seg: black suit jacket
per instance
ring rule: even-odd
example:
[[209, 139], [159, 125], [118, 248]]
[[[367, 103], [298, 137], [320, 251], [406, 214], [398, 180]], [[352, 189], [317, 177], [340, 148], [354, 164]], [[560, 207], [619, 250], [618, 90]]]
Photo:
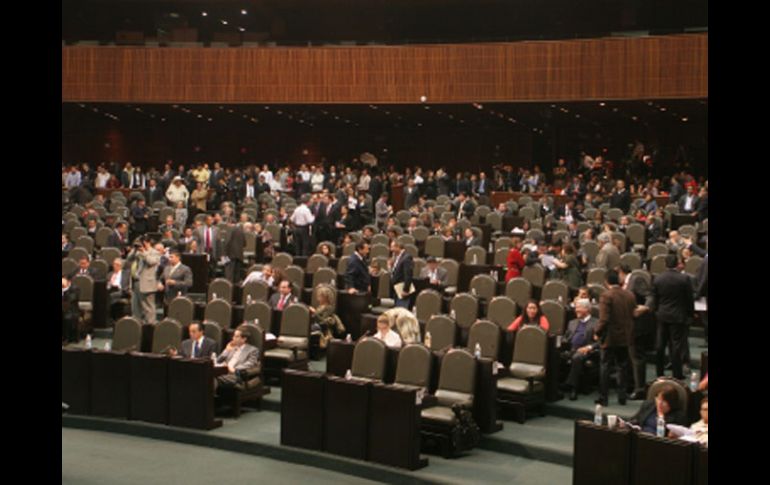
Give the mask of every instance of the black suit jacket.
[[157, 185], [153, 191], [150, 187], [145, 190], [145, 199], [148, 207], [152, 207], [152, 203], [153, 204], [158, 201], [165, 201], [165, 193], [159, 185]]
[[411, 289], [413, 274], [413, 259], [411, 255], [404, 250], [403, 254], [397, 264], [393, 269], [391, 276], [391, 286], [403, 282], [405, 291]]
[[365, 262], [356, 254], [352, 254], [349, 258], [345, 274], [345, 282], [346, 288], [354, 288], [360, 292], [367, 292], [371, 283], [371, 277]]
[[622, 210], [624, 214], [629, 212], [631, 201], [630, 193], [627, 189], [620, 193], [614, 192], [610, 199], [610, 206], [613, 208], [618, 208]]
[[232, 260], [243, 261], [243, 257], [245, 244], [245, 235], [241, 226], [237, 226], [231, 230], [225, 246], [225, 255]]
[[692, 284], [688, 276], [680, 273], [673, 269], [669, 269], [656, 277], [652, 285], [651, 308], [655, 311], [658, 321], [676, 324], [688, 324], [694, 311], [693, 292]]
[[79, 304], [78, 306], [79, 298], [79, 289], [72, 285], [62, 296], [62, 319], [65, 321], [77, 321], [80, 315]]
[[107, 238], [107, 242], [105, 247], [113, 247], [118, 248], [122, 251], [124, 251], [127, 243], [127, 235], [122, 242], [114, 230]]
[[[203, 341], [200, 347], [199, 353], [195, 358], [210, 358], [212, 353], [215, 352], [216, 347], [216, 343], [213, 339], [204, 336]], [[191, 339], [186, 339], [181, 344], [181, 348], [179, 354], [180, 355], [186, 358], [191, 358], [193, 349], [194, 343]]]
[[[655, 399], [644, 401], [635, 415], [627, 421], [631, 423], [640, 426], [647, 420], [652, 413], [656, 412]], [[684, 412], [680, 410], [675, 410], [664, 417], [666, 424], [675, 424], [683, 426], [686, 426], [686, 417]]]
[[[590, 317], [587, 323], [585, 335], [586, 339], [580, 346], [591, 345], [595, 348], [593, 349], [598, 349], [598, 342], [593, 341], [596, 327], [598, 324], [598, 320], [594, 317]], [[579, 323], [580, 323], [580, 319], [576, 318], [569, 322], [563, 340], [565, 343], [570, 344]], [[578, 348], [572, 348], [571, 351], [576, 351]]]
[[[123, 294], [127, 292], [130, 288], [130, 271], [127, 269], [121, 269], [120, 286], [120, 292]], [[109, 284], [114, 274], [114, 271], [109, 271], [106, 278], [107, 286]], [[112, 287], [108, 286], [107, 290], [110, 292], [119, 291]]]

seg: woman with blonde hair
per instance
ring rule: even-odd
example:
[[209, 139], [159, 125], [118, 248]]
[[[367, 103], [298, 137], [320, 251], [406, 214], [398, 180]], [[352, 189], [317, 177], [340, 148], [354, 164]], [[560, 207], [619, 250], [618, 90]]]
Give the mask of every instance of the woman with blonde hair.
[[334, 312], [334, 292], [328, 285], [322, 285], [317, 288], [316, 292], [318, 303], [318, 307], [308, 307], [313, 316], [314, 324], [313, 323], [314, 330], [320, 330], [322, 334], [319, 344], [320, 348], [326, 348], [333, 336], [340, 336], [344, 334], [345, 328], [340, 319]]

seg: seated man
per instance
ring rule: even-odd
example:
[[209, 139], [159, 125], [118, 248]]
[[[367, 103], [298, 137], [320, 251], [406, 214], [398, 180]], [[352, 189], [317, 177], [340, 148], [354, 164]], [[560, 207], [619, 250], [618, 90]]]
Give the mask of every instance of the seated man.
[[591, 302], [587, 299], [581, 299], [576, 302], [575, 310], [577, 318], [570, 321], [562, 342], [563, 357], [570, 361], [570, 370], [564, 385], [570, 393], [569, 400], [577, 400], [577, 391], [582, 373], [584, 364], [588, 358], [595, 354], [599, 347], [598, 341], [594, 341], [594, 333], [598, 320], [591, 316]]
[[205, 337], [203, 324], [199, 322], [194, 322], [189, 325], [189, 334], [190, 338], [185, 340], [181, 344], [181, 349], [178, 353], [174, 348], [170, 349], [170, 355], [180, 355], [186, 358], [210, 358], [216, 346], [216, 342], [212, 338]]
[[129, 298], [130, 286], [131, 281], [129, 269], [123, 269], [124, 264], [122, 258], [115, 258], [112, 263], [112, 269], [107, 276], [107, 290], [109, 293], [109, 299], [110, 317], [116, 319], [114, 308], [121, 299]]
[[258, 372], [261, 366], [259, 360], [259, 350], [255, 347], [247, 343], [249, 335], [245, 330], [236, 329], [232, 339], [220, 356], [216, 359], [218, 364], [226, 364], [228, 369], [228, 373], [217, 377], [215, 382], [217, 386], [226, 387], [237, 387], [241, 384], [240, 371], [249, 370]]
[[78, 322], [80, 315], [79, 304], [79, 289], [71, 284], [70, 278], [66, 275], [62, 275], [62, 342], [68, 342], [70, 343], [78, 341]]
[[448, 285], [448, 273], [446, 269], [439, 266], [436, 258], [432, 256], [428, 257], [426, 266], [421, 269], [420, 278], [427, 278], [430, 284], [444, 286]]
[[271, 265], [267, 264], [263, 266], [261, 271], [256, 270], [249, 273], [242, 283], [242, 287], [253, 281], [262, 281], [268, 284], [268, 286], [273, 286], [274, 280], [273, 270]]
[[292, 294], [291, 282], [288, 280], [282, 280], [279, 284], [278, 293], [273, 294], [270, 298], [269, 303], [272, 309], [283, 310], [292, 303], [296, 302], [298, 300]]

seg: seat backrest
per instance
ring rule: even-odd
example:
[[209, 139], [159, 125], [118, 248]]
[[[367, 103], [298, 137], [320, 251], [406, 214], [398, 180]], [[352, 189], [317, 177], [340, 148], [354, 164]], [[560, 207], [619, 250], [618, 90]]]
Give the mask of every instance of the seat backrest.
[[329, 262], [328, 258], [323, 255], [319, 254], [314, 254], [309, 258], [307, 262], [305, 272], [312, 274], [321, 268], [327, 268]]
[[509, 248], [500, 248], [495, 251], [494, 255], [493, 264], [505, 267], [507, 266], [507, 259], [509, 252]]
[[272, 264], [274, 267], [278, 267], [285, 270], [287, 268], [291, 265], [293, 261], [293, 257], [289, 254], [284, 252], [279, 252], [274, 255], [272, 260]]
[[541, 380], [544, 378], [547, 359], [547, 337], [546, 332], [537, 326], [525, 326], [517, 331], [513, 352], [513, 356], [510, 370], [513, 377], [520, 378], [525, 378], [532, 377]]
[[699, 269], [703, 262], [703, 258], [696, 255], [692, 255], [686, 262], [684, 268], [685, 272], [693, 276], [697, 275]]
[[632, 279], [637, 277], [641, 277], [645, 279], [648, 286], [649, 284], [650, 286], [652, 279], [651, 275], [649, 272], [642, 269], [637, 269], [639, 270], [633, 270], [631, 273]]
[[659, 255], [664, 255], [668, 254], [668, 249], [666, 245], [660, 242], [656, 242], [649, 246], [647, 250], [647, 259], [651, 260], [655, 257]]
[[455, 321], [460, 328], [468, 328], [476, 321], [478, 314], [478, 299], [467, 293], [459, 293], [451, 300], [450, 309], [455, 312]]
[[652, 258], [650, 266], [650, 273], [653, 275], [658, 275], [662, 273], [666, 270], [666, 254], [658, 254]]
[[586, 241], [581, 244], [581, 249], [586, 255], [589, 263], [593, 263], [595, 261], [600, 249], [598, 243], [592, 241]]
[[532, 298], [532, 284], [527, 280], [521, 277], [516, 277], [509, 280], [506, 286], [505, 296], [509, 297], [516, 303], [517, 307], [522, 309], [526, 307], [527, 302]]
[[79, 289], [79, 302], [93, 302], [93, 285], [94, 283], [93, 278], [87, 275], [77, 275], [72, 278], [72, 285]]
[[214, 353], [215, 351], [217, 354], [221, 351], [222, 343], [222, 328], [217, 322], [211, 321], [203, 321], [204, 329], [204, 336], [210, 338], [216, 342]]
[[478, 274], [471, 279], [470, 286], [471, 293], [478, 297], [484, 298], [488, 300], [495, 296], [497, 289], [497, 282], [493, 277], [487, 274]]
[[413, 275], [414, 279], [419, 277], [422, 270], [426, 265], [427, 264], [425, 259], [417, 257], [413, 257]]
[[522, 277], [530, 282], [533, 286], [538, 287], [543, 287], [545, 280], [545, 269], [539, 264], [534, 264], [529, 266], [525, 266], [522, 272]]
[[511, 298], [504, 296], [495, 296], [488, 305], [486, 318], [499, 326], [504, 332], [514, 319], [517, 313], [517, 305]]
[[408, 234], [404, 234], [399, 236], [398, 236], [396, 240], [403, 245], [407, 245], [409, 244], [414, 245], [416, 242], [416, 240], [412, 235]]
[[286, 307], [283, 311], [280, 328], [280, 335], [291, 337], [309, 338], [310, 330], [310, 316], [308, 308], [304, 304], [298, 303], [294, 303]]
[[432, 289], [424, 289], [417, 295], [415, 303], [416, 311], [416, 316], [419, 321], [427, 322], [432, 317], [441, 313], [442, 302], [441, 295], [436, 291]]
[[182, 337], [182, 325], [177, 321], [170, 318], [166, 318], [156, 325], [154, 329], [151, 351], [153, 353], [162, 353], [168, 347], [179, 349], [181, 345]]
[[355, 251], [356, 242], [352, 242], [347, 244], [343, 247], [342, 254], [343, 258], [340, 259], [345, 259], [346, 256], [352, 255]]
[[74, 244], [79, 238], [87, 235], [87, 228], [77, 225], [69, 229], [68, 235], [74, 246]]
[[617, 222], [618, 222], [620, 218], [624, 215], [622, 210], [618, 208], [610, 208], [607, 212], [607, 217], [611, 220]]
[[[304, 288], [304, 279], [305, 271], [300, 267], [296, 265], [289, 265], [285, 271], [288, 279], [292, 284], [292, 285], [298, 288]], [[336, 279], [336, 273], [335, 276]]]
[[400, 350], [399, 355], [394, 383], [425, 388], [429, 387], [432, 362], [432, 356], [430, 350], [422, 344], [415, 343], [406, 345]]
[[548, 320], [549, 324], [549, 335], [561, 335], [564, 333], [566, 313], [565, 308], [562, 303], [555, 300], [546, 300], [541, 305], [542, 312]]
[[138, 320], [132, 317], [124, 317], [116, 322], [113, 335], [112, 346], [112, 351], [131, 351], [129, 350], [141, 351], [142, 325]]
[[386, 270], [381, 270], [379, 277], [377, 298], [382, 299], [390, 298], [390, 287], [389, 289], [390, 281], [390, 273]]
[[473, 324], [470, 328], [467, 347], [473, 352], [477, 343], [478, 343], [481, 349], [481, 353], [482, 357], [491, 359], [497, 362], [499, 354], [499, 348], [501, 337], [501, 331], [498, 325], [488, 320], [480, 320]]
[[242, 304], [246, 304], [249, 294], [251, 297], [252, 301], [267, 301], [270, 292], [270, 288], [268, 284], [262, 281], [252, 281], [245, 285], [242, 290]]
[[431, 334], [431, 350], [440, 350], [449, 347], [453, 347], [455, 343], [456, 329], [456, 324], [452, 319], [444, 315], [436, 315], [431, 317], [426, 326], [425, 331]]
[[438, 265], [443, 268], [447, 271], [447, 286], [456, 286], [458, 282], [459, 270], [459, 264], [457, 261], [450, 259], [443, 259]]
[[494, 241], [494, 249], [496, 252], [502, 249], [506, 249], [506, 255], [508, 250], [509, 251], [512, 245], [512, 238], [505, 236], [500, 237]]
[[94, 241], [96, 245], [101, 248], [105, 247], [107, 243], [108, 237], [112, 234], [113, 230], [108, 227], [103, 227], [98, 229], [94, 237]]
[[105, 260], [101, 259], [94, 259], [91, 263], [90, 267], [94, 269], [97, 275], [97, 278], [101, 278], [106, 279], [107, 274], [111, 268], [110, 267]]
[[533, 208], [526, 206], [528, 207], [521, 207], [519, 210], [518, 215], [530, 221], [535, 218], [535, 212]]
[[663, 386], [667, 384], [673, 386], [676, 390], [679, 398], [678, 409], [681, 410], [688, 410], [688, 394], [686, 389], [683, 385], [673, 378], [660, 377], [651, 384], [648, 390], [647, 399], [650, 400], [654, 400], [657, 394]]
[[232, 306], [229, 301], [226, 301], [222, 299], [217, 299], [209, 302], [206, 306], [204, 320], [215, 321], [223, 328], [231, 328], [232, 312]]
[[67, 276], [71, 275], [77, 271], [78, 267], [78, 262], [74, 259], [70, 257], [62, 258], [62, 275], [67, 275]]
[[349, 261], [350, 256], [342, 256], [338, 261], [336, 271], [337, 269], [337, 274], [344, 275], [346, 271]]
[[87, 235], [83, 235], [78, 237], [76, 241], [75, 246], [84, 248], [89, 254], [93, 253], [94, 247], [94, 241], [91, 237]]
[[317, 270], [313, 275], [313, 286], [316, 287], [322, 284], [331, 285], [333, 281], [336, 284], [337, 276], [337, 272], [328, 267], [324, 267]]
[[386, 244], [375, 243], [371, 246], [370, 251], [370, 258], [383, 257], [389, 257], [389, 250]]
[[471, 353], [463, 349], [452, 349], [442, 357], [438, 388], [435, 395], [441, 405], [448, 406], [456, 403], [471, 407], [473, 403], [476, 380], [476, 362]]
[[[378, 233], [373, 236], [371, 241], [372, 245], [371, 248], [372, 250], [374, 245], [379, 244], [383, 245], [387, 248], [389, 244], [389, 240], [388, 236], [384, 234]], [[371, 250], [370, 252], [370, 257], [371, 255]]]
[[168, 307], [167, 317], [176, 321], [185, 326], [189, 325], [193, 320], [195, 307], [192, 300], [184, 296], [178, 296], [171, 301]]
[[264, 230], [270, 234], [271, 238], [271, 244], [276, 244], [280, 243], [281, 239], [281, 229], [280, 225], [274, 223], [264, 224]]
[[417, 258], [419, 254], [419, 250], [415, 244], [404, 244], [404, 249], [408, 255], [409, 254], [413, 258]]
[[569, 298], [569, 288], [563, 281], [557, 280], [553, 280], [546, 282], [541, 293], [541, 300], [555, 300], [565, 304]]
[[269, 304], [264, 301], [255, 301], [249, 305], [245, 305], [243, 317], [246, 322], [256, 321], [257, 325], [269, 332], [271, 328], [272, 318], [272, 310]]
[[84, 257], [88, 257], [90, 260], [90, 254], [85, 248], [81, 247], [73, 247], [69, 252], [68, 256], [78, 262]]
[[425, 242], [425, 254], [428, 256], [433, 256], [437, 258], [444, 258], [444, 240], [440, 236], [434, 235], [428, 237]]
[[228, 302], [232, 301], [232, 295], [233, 291], [231, 282], [224, 278], [217, 278], [209, 283], [207, 295], [207, 301], [211, 301], [215, 294], [217, 299], [221, 299]]
[[319, 242], [316, 246], [315, 253], [313, 254], [321, 254], [321, 249], [322, 245], [327, 245], [329, 248], [332, 255], [336, 254], [336, 244], [330, 241], [321, 241], [323, 242]]
[[493, 231], [498, 231], [502, 230], [502, 219], [501, 215], [495, 212], [491, 212], [486, 215], [485, 219], [485, 223], [489, 224], [492, 228]]
[[620, 263], [627, 265], [633, 270], [641, 269], [642, 265], [642, 260], [638, 253], [631, 252], [627, 252], [622, 254], [620, 258]]
[[626, 229], [626, 235], [632, 244], [639, 244], [644, 245], [646, 241], [645, 234], [645, 228], [642, 224], [636, 223], [631, 223]]
[[602, 284], [589, 284], [587, 285], [591, 298], [599, 301], [602, 294], [606, 291], [606, 287]]
[[607, 270], [604, 268], [594, 268], [588, 271], [586, 282], [588, 285], [593, 284], [602, 285], [605, 281]]
[[472, 246], [466, 250], [464, 260], [465, 264], [474, 265], [486, 265], [486, 260], [487, 252], [483, 247], [477, 246]]
[[415, 228], [412, 234], [414, 236], [414, 240], [418, 242], [423, 241], [424, 241], [430, 236], [430, 232], [428, 228], [426, 227], [419, 227]]
[[543, 230], [539, 229], [530, 229], [526, 234], [526, 238], [536, 240], [534, 241], [543, 242], [545, 239], [545, 234]]
[[385, 373], [387, 352], [387, 348], [383, 341], [373, 338], [365, 338], [355, 345], [351, 367], [351, 374], [356, 377], [363, 377], [368, 379], [383, 380]]
[[120, 257], [120, 250], [116, 248], [106, 247], [107, 248], [102, 248], [100, 254], [100, 258], [104, 260], [110, 268], [113, 261]]

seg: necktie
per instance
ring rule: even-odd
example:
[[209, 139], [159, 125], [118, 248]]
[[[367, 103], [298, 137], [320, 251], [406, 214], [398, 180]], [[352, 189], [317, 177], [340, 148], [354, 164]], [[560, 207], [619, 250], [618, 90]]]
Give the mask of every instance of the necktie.
[[211, 252], [211, 238], [210, 233], [211, 229], [209, 228], [208, 228], [204, 231], [206, 231], [206, 239], [205, 237], [206, 250], [207, 252]]
[[279, 310], [283, 310], [285, 303], [286, 299], [285, 295], [284, 297], [283, 295], [279, 301], [278, 308]]
[[200, 349], [199, 345], [199, 341], [196, 341], [193, 349], [193, 353], [192, 357], [194, 358], [198, 356]]

